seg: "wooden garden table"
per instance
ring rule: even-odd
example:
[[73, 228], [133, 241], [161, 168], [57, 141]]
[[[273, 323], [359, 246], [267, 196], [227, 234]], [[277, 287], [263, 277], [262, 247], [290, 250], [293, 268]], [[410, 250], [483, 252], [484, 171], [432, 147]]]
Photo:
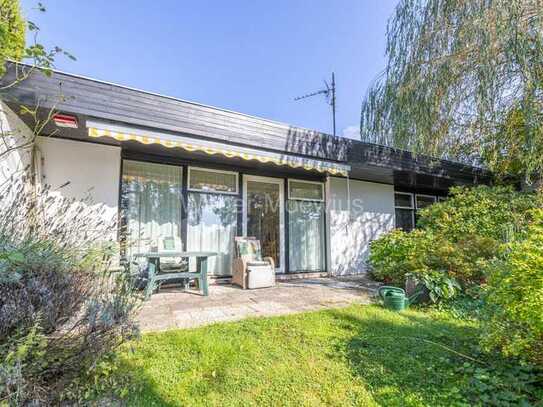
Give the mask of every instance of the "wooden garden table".
[[[182, 251], [184, 252], [163, 251], [165, 252], [151, 252], [135, 254], [134, 257], [147, 258], [149, 263], [148, 278], [148, 282], [145, 291], [145, 297], [149, 298], [156, 287], [161, 282], [178, 279], [198, 279], [199, 283], [199, 287], [204, 296], [208, 296], [207, 265], [208, 258], [218, 254], [214, 252]], [[160, 258], [196, 258], [196, 272], [160, 272]]]

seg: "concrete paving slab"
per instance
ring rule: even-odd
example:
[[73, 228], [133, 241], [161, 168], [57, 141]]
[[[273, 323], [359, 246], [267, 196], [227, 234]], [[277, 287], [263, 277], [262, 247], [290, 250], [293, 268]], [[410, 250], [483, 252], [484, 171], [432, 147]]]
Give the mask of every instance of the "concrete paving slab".
[[331, 308], [343, 307], [353, 303], [370, 303], [377, 286], [374, 282], [369, 281], [366, 276], [351, 276], [347, 277], [300, 279], [293, 281], [277, 282], [276, 287], [254, 290], [243, 290], [233, 285], [210, 285], [209, 296], [205, 297], [196, 294], [184, 292], [181, 288], [162, 288], [159, 293], [153, 295], [144, 305], [139, 315], [140, 328], [144, 331], [160, 331], [170, 329], [185, 329], [219, 322], [234, 321], [250, 317], [257, 317], [281, 315]]

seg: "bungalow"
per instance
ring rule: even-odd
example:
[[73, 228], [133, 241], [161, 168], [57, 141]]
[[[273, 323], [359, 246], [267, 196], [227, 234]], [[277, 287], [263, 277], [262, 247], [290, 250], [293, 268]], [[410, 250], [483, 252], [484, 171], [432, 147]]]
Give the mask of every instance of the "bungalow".
[[[445, 197], [450, 186], [486, 182], [488, 175], [483, 170], [457, 163], [413, 155], [405, 151], [338, 137], [236, 112], [57, 71], [50, 75], [25, 67], [11, 65], [0, 82], [1, 98], [0, 125], [13, 138], [29, 138], [35, 125], [32, 116], [21, 114], [21, 104], [37, 111], [39, 117], [45, 117], [54, 109], [59, 114], [45, 125], [32, 151], [14, 150], [0, 166], [0, 175], [7, 176], [15, 169], [29, 163], [39, 182], [50, 185], [64, 195], [78, 199], [90, 193], [94, 201], [105, 204], [112, 213], [118, 214], [133, 242], [129, 252], [151, 250], [159, 238], [170, 237], [180, 249], [218, 252], [207, 266], [213, 278], [228, 278], [231, 274], [234, 236], [246, 235], [259, 237], [264, 255], [274, 258], [277, 276], [348, 274], [363, 272], [370, 242], [395, 227], [414, 228], [417, 210]], [[10, 87], [21, 70], [27, 70], [29, 76]]]

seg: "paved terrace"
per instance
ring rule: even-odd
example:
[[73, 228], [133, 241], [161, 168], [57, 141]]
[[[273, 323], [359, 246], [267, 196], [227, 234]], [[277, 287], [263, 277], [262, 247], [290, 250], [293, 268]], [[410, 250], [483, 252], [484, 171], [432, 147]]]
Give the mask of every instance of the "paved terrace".
[[164, 288], [145, 302], [139, 316], [140, 326], [143, 331], [158, 331], [179, 328], [190, 328], [218, 322], [234, 321], [250, 317], [274, 316], [346, 306], [353, 303], [370, 303], [378, 285], [363, 276], [349, 277], [303, 279], [276, 283], [276, 287], [251, 290], [244, 290], [232, 285], [211, 285], [208, 298], [195, 293], [185, 292], [177, 288]]

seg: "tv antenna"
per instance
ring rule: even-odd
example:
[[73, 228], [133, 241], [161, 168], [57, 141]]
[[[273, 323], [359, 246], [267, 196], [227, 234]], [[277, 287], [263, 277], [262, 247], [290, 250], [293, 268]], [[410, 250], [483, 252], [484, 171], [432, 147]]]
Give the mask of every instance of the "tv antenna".
[[331, 81], [330, 85], [325, 79], [324, 83], [326, 88], [311, 93], [294, 98], [295, 101], [297, 101], [319, 95], [324, 95], [328, 104], [332, 107], [333, 136], [336, 136], [336, 90], [335, 77], [334, 72], [332, 72]]

